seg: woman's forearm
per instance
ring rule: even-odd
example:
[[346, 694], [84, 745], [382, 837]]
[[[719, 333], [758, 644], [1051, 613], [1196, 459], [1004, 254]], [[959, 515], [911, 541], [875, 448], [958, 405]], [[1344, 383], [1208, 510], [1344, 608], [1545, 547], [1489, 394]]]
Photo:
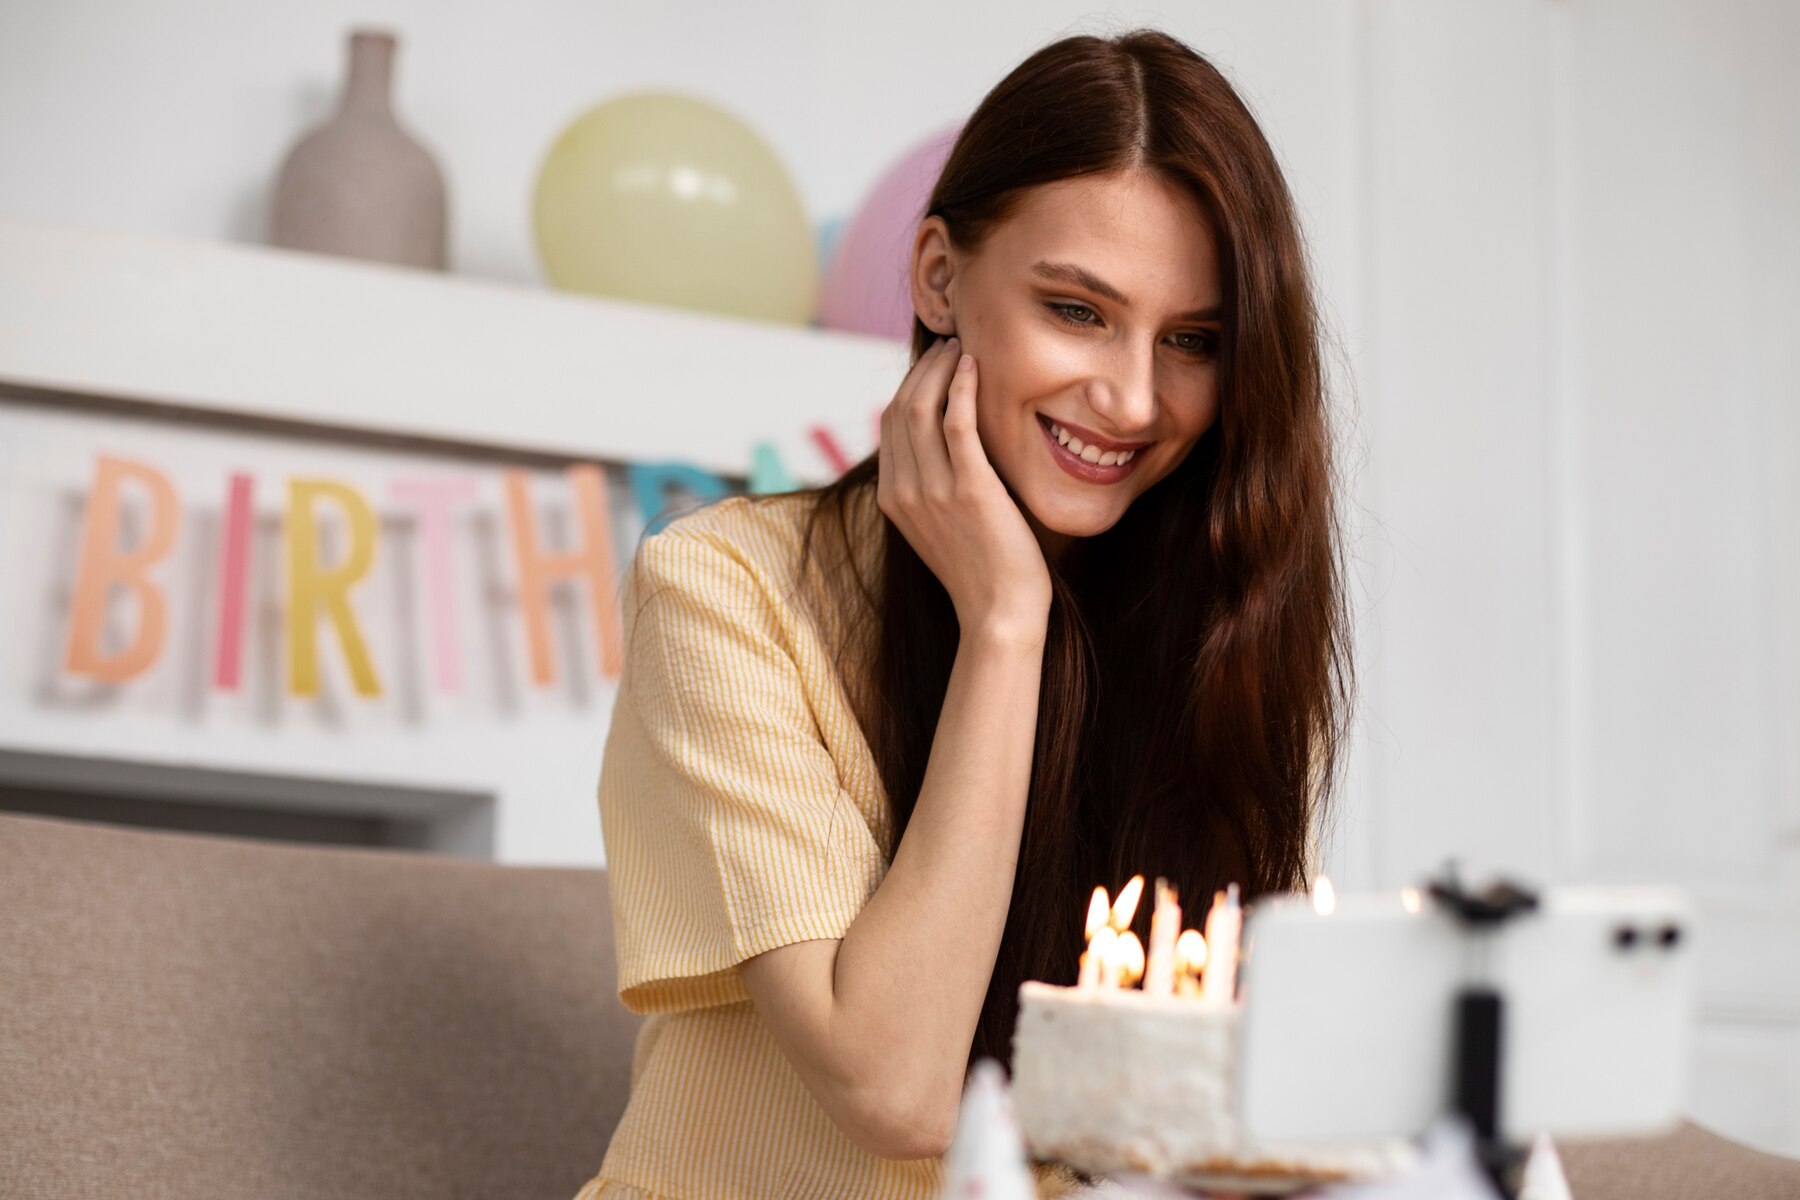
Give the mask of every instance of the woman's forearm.
[[833, 1043], [842, 1049], [847, 1076], [878, 1090], [863, 1101], [899, 1124], [918, 1125], [919, 1144], [927, 1146], [948, 1135], [962, 1087], [967, 1056], [992, 973], [1010, 902], [1033, 761], [1043, 653], [1042, 633], [987, 627], [965, 631], [957, 652], [919, 796], [885, 878], [837, 947], [831, 1016]]

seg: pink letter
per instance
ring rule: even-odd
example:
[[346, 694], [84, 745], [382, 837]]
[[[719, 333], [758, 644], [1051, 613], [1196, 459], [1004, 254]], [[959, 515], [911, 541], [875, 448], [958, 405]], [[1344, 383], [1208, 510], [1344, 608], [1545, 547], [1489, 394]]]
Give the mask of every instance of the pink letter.
[[220, 599], [215, 655], [215, 686], [234, 691], [240, 683], [248, 568], [254, 520], [252, 475], [238, 472], [231, 475], [222, 553]]
[[458, 692], [461, 683], [457, 617], [454, 592], [450, 514], [453, 506], [471, 501], [478, 494], [479, 484], [472, 476], [436, 479], [395, 480], [390, 486], [390, 494], [395, 500], [415, 505], [419, 516], [423, 574], [430, 622], [435, 676], [439, 691]]
[[852, 464], [832, 434], [823, 426], [814, 426], [809, 431], [809, 435], [834, 470], [840, 475], [849, 469]]

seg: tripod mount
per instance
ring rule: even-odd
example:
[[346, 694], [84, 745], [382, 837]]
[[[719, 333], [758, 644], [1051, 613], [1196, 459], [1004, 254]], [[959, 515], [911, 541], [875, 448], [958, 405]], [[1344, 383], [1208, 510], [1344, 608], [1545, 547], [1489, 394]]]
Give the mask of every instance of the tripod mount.
[[1471, 947], [1469, 977], [1456, 995], [1453, 1026], [1455, 1041], [1453, 1091], [1454, 1108], [1470, 1123], [1481, 1164], [1501, 1196], [1511, 1199], [1516, 1193], [1511, 1181], [1524, 1156], [1523, 1149], [1504, 1140], [1500, 1129], [1501, 1073], [1505, 1011], [1502, 993], [1484, 978], [1487, 942], [1495, 932], [1520, 915], [1536, 911], [1540, 902], [1536, 893], [1510, 881], [1498, 880], [1479, 892], [1464, 887], [1453, 862], [1446, 865], [1442, 877], [1428, 884], [1428, 895], [1458, 921]]

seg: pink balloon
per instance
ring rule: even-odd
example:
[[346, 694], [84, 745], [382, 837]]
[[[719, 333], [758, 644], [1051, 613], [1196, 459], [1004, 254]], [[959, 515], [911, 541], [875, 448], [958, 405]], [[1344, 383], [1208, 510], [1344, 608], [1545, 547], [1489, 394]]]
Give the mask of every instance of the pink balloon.
[[959, 121], [919, 142], [880, 178], [840, 238], [821, 288], [819, 323], [826, 328], [909, 340], [915, 315], [906, 278], [913, 240], [928, 200], [963, 124]]

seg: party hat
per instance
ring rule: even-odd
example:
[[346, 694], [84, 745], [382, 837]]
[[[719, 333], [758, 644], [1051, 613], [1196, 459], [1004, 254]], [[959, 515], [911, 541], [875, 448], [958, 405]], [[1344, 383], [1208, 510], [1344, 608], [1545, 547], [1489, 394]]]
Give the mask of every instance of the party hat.
[[986, 1057], [977, 1062], [969, 1073], [952, 1143], [947, 1154], [944, 1200], [1035, 1200], [1038, 1194], [1033, 1174], [1029, 1168], [1005, 1070], [997, 1061]]
[[1548, 1134], [1540, 1133], [1535, 1139], [1525, 1168], [1519, 1193], [1519, 1200], [1571, 1200], [1571, 1192], [1558, 1154]]

